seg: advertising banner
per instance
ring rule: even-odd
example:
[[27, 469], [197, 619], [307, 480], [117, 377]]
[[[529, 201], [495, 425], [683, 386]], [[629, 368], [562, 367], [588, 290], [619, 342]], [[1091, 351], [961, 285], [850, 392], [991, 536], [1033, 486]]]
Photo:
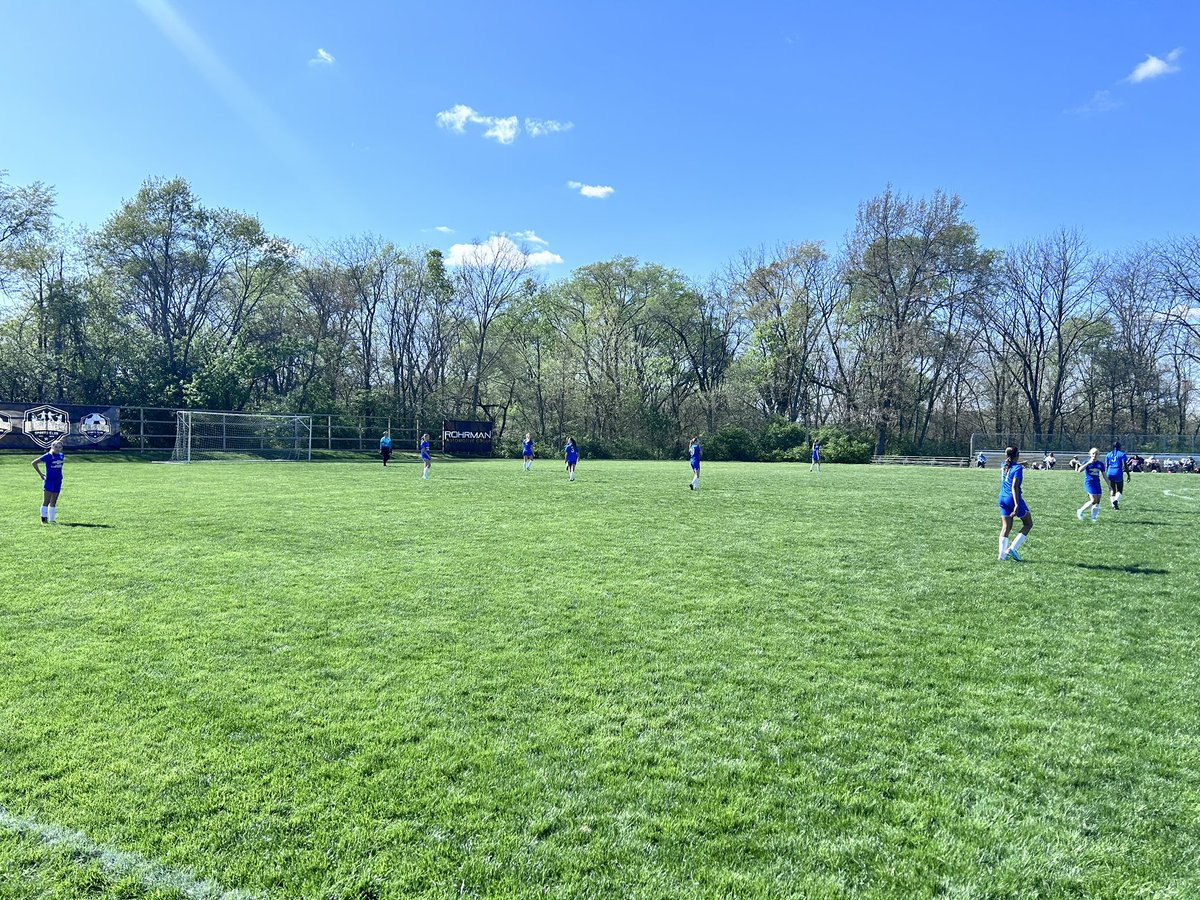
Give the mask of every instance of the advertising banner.
[[479, 455], [492, 455], [492, 438], [494, 423], [489, 421], [443, 420], [442, 447], [443, 452]]
[[113, 406], [55, 404], [14, 404], [0, 401], [0, 450], [21, 449], [42, 452], [46, 451], [54, 440], [62, 439], [66, 450], [120, 450], [119, 407]]

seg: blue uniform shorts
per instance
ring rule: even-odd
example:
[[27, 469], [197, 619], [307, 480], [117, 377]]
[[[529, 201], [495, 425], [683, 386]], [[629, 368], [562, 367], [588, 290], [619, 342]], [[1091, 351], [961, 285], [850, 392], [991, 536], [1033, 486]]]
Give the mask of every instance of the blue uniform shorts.
[[61, 493], [62, 482], [61, 478], [56, 480], [46, 479], [44, 482], [44, 491], [52, 493]]
[[1102, 486], [1100, 480], [1096, 479], [1097, 480], [1085, 480], [1085, 484], [1084, 486], [1085, 492], [1091, 495], [1099, 495], [1102, 491]]
[[1012, 498], [998, 500], [998, 505], [1003, 516], [1010, 516], [1015, 515], [1021, 519], [1029, 514], [1029, 510], [1023, 498], [1014, 511], [1014, 502]]

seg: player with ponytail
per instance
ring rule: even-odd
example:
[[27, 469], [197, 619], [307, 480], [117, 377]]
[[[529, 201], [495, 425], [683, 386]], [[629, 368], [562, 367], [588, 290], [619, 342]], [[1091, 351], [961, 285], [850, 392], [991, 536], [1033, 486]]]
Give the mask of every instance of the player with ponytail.
[[[998, 502], [1002, 519], [1002, 525], [999, 540], [999, 560], [1010, 559], [1018, 562], [1022, 561], [1017, 549], [1025, 542], [1034, 522], [1022, 495], [1023, 467], [1019, 462], [1019, 449], [1010, 446], [1006, 448]], [[1022, 520], [1022, 529], [1009, 545], [1009, 538], [1014, 522], [1014, 516]]]

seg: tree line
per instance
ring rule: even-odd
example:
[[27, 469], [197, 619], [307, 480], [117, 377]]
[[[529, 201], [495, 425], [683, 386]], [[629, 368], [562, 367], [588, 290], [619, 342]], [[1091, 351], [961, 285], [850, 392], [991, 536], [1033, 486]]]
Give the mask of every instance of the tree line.
[[280, 412], [325, 412], [413, 421], [482, 417], [494, 420], [503, 439], [512, 441], [528, 430], [550, 440], [572, 433], [595, 455], [678, 456], [692, 434], [703, 434], [718, 454], [738, 458], [801, 458], [817, 431], [845, 459], [877, 453], [963, 453], [973, 431], [1052, 435], [1064, 432], [1196, 433], [1200, 425], [1193, 389], [1200, 360], [1200, 238], [1173, 238], [1115, 253], [1097, 253], [1079, 231], [1064, 230], [1001, 250], [982, 247], [957, 195], [910, 198], [890, 189], [860, 205], [844, 248], [805, 240], [741, 252], [700, 282], [659, 264], [625, 256], [581, 266], [562, 279], [548, 281], [512, 241], [477, 241], [453, 267], [436, 248], [403, 247], [371, 234], [304, 248], [266, 230], [253, 215], [205, 206], [184, 179], [149, 179], [97, 231], [69, 230], [56, 226], [54, 192], [42, 184], [15, 186], [0, 175], [0, 397], [17, 402], [54, 401]]

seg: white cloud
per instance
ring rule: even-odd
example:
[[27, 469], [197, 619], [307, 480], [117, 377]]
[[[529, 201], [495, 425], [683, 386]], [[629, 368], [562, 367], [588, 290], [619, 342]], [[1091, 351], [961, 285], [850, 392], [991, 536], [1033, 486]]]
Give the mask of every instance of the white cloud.
[[531, 137], [538, 137], [549, 134], [564, 132], [570, 130], [574, 127], [572, 122], [561, 122], [553, 120], [544, 120], [525, 118], [525, 128]]
[[512, 233], [511, 237], [518, 240], [533, 244], [548, 245], [549, 242], [539, 236], [532, 230]]
[[541, 267], [563, 263], [562, 257], [547, 250], [543, 250], [528, 254], [524, 253], [512, 239], [505, 235], [494, 235], [485, 242], [479, 243], [462, 243], [452, 245], [446, 256], [445, 261], [448, 266], [473, 265], [490, 265], [496, 262], [515, 268], [522, 266]]
[[1123, 101], [1113, 98], [1110, 91], [1106, 90], [1096, 91], [1088, 102], [1080, 106], [1065, 110], [1066, 114], [1077, 115], [1092, 115], [1111, 111], [1121, 106]]
[[589, 185], [576, 181], [568, 181], [567, 186], [574, 190], [578, 190], [581, 195], [585, 197], [601, 199], [608, 197], [616, 190], [610, 186]]
[[520, 130], [517, 116], [503, 118], [489, 118], [489, 127], [484, 134], [484, 138], [493, 138], [502, 144], [512, 144]]
[[467, 123], [487, 126], [483, 137], [495, 139], [502, 144], [511, 144], [520, 132], [519, 119], [515, 116], [502, 118], [482, 115], [471, 107], [462, 104], [458, 104], [450, 109], [437, 113], [436, 120], [439, 126], [463, 134]]
[[1146, 59], [1135, 67], [1126, 80], [1131, 83], [1138, 83], [1180, 71], [1180, 66], [1176, 64], [1182, 53], [1182, 48], [1176, 48], [1166, 55], [1165, 59], [1149, 54]]
[[309, 60], [309, 65], [333, 65], [336, 61], [335, 57], [322, 48], [318, 48], [316, 57]]
[[434, 230], [441, 233], [446, 234], [454, 234], [454, 229], [448, 226], [442, 226], [436, 226]]

